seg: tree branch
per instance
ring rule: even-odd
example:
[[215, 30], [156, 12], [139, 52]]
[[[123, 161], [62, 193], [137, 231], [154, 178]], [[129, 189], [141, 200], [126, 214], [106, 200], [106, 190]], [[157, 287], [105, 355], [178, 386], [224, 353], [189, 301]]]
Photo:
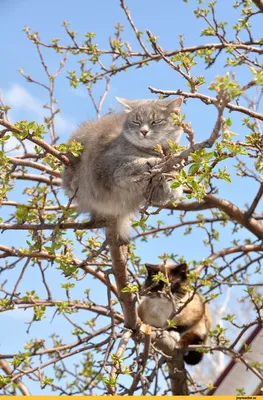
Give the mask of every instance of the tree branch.
[[[132, 331], [128, 330], [123, 333], [123, 334], [118, 347], [116, 353], [115, 352], [116, 359], [109, 375], [109, 378], [112, 379], [116, 379], [118, 371], [119, 367], [118, 369], [117, 364], [120, 364], [118, 360], [119, 359], [122, 357], [125, 351], [129, 341], [132, 335]], [[108, 386], [108, 391], [111, 395], [115, 395], [116, 390], [115, 386], [110, 385], [106, 385]]]
[[223, 114], [227, 99], [223, 97], [220, 102], [218, 99], [216, 104], [218, 111], [218, 116], [216, 122], [212, 131], [209, 138], [201, 142], [194, 143], [192, 142], [188, 148], [184, 150], [179, 154], [172, 156], [166, 161], [160, 163], [155, 167], [152, 168], [151, 173], [156, 174], [173, 171], [172, 170], [176, 164], [181, 165], [182, 161], [188, 158], [190, 154], [198, 150], [201, 150], [205, 148], [211, 148], [215, 142], [220, 136], [220, 131], [222, 127], [224, 120]]
[[135, 305], [135, 297], [130, 293], [121, 291], [128, 285], [127, 257], [127, 246], [124, 245], [120, 246], [118, 238], [116, 232], [116, 227], [114, 223], [113, 223], [107, 227], [106, 232], [106, 236], [109, 243], [113, 270], [116, 282], [118, 294], [118, 297], [120, 300], [122, 308], [124, 314], [125, 326], [133, 330], [136, 330], [138, 326], [138, 320], [137, 311]]
[[[71, 165], [69, 159], [63, 154], [47, 143], [43, 140], [36, 137], [32, 134], [28, 133], [26, 137], [28, 140], [36, 144], [53, 156], [58, 159], [64, 164], [68, 166], [70, 166]], [[22, 134], [22, 131], [18, 129], [8, 121], [3, 119], [0, 119], [0, 125], [1, 125], [7, 128], [8, 130], [13, 132], [17, 134]]]
[[240, 210], [239, 208], [229, 201], [216, 197], [212, 195], [205, 196], [205, 201], [206, 201], [215, 207], [220, 209], [226, 213], [230, 218], [238, 222], [252, 233], [258, 237], [259, 239], [263, 240], [263, 228], [262, 224], [255, 219], [250, 217], [249, 221], [246, 216], [246, 212]]
[[[195, 98], [200, 100], [207, 105], [214, 104], [216, 104], [218, 100], [215, 98], [199, 93], [191, 93], [185, 92], [180, 89], [173, 91], [157, 89], [152, 87], [148, 87], [152, 93], [161, 94], [168, 97], [169, 96], [174, 95], [178, 96], [182, 96], [186, 98]], [[240, 112], [247, 115], [260, 120], [263, 121], [263, 114], [247, 108], [237, 105], [230, 103], [228, 103], [224, 106], [227, 108], [231, 111], [235, 111]]]
[[55, 177], [60, 178], [61, 174], [59, 171], [56, 171], [52, 169], [45, 165], [40, 164], [29, 160], [18, 159], [15, 157], [9, 157], [9, 161], [14, 165], [27, 167], [37, 169], [41, 171], [49, 174]]
[[11, 174], [12, 178], [13, 178], [21, 180], [27, 180], [44, 183], [48, 185], [61, 186], [62, 181], [58, 178], [54, 178], [53, 176], [46, 176], [33, 174], [25, 173], [20, 173], [14, 172]]
[[[31, 396], [31, 394], [29, 390], [25, 384], [19, 379], [18, 378], [14, 380], [14, 382], [17, 386], [23, 396]], [[8, 364], [4, 359], [0, 359], [0, 368], [5, 372], [7, 376], [12, 377], [13, 373], [12, 369], [10, 368]]]
[[246, 219], [249, 220], [253, 214], [263, 194], [263, 183], [261, 183], [260, 187], [251, 205], [246, 213]]
[[263, 0], [252, 0], [254, 4], [258, 7], [258, 8], [263, 14]]
[[184, 354], [182, 350], [178, 348], [178, 344], [179, 334], [177, 333], [178, 337], [173, 335], [174, 331], [160, 331], [156, 330], [152, 332], [151, 339], [157, 349], [161, 350], [164, 355], [168, 356], [166, 361], [168, 366], [171, 385], [172, 395], [188, 395], [187, 379], [185, 367], [184, 362]]

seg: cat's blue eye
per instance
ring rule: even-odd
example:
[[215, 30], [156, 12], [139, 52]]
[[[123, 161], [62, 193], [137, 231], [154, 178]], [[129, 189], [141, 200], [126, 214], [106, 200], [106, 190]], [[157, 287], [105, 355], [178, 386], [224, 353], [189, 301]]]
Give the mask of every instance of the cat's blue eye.
[[163, 121], [163, 119], [158, 119], [160, 120], [155, 120], [151, 122], [152, 125], [156, 125], [162, 123]]
[[142, 124], [138, 121], [132, 121], [132, 123], [134, 123], [135, 125], [139, 125]]

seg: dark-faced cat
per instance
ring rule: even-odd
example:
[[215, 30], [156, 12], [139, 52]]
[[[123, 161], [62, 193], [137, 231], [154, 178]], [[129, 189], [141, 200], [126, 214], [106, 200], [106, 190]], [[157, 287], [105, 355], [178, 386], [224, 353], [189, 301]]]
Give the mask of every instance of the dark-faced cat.
[[[191, 345], [207, 344], [208, 332], [211, 328], [212, 321], [208, 306], [204, 301], [200, 294], [185, 290], [188, 285], [187, 266], [185, 263], [179, 265], [166, 265], [162, 264], [158, 265], [145, 264], [147, 269], [147, 276], [143, 288], [146, 296], [138, 308], [138, 315], [143, 322], [157, 328], [165, 328], [167, 325], [167, 321], [172, 319], [175, 323], [175, 329], [181, 336], [179, 344], [182, 348]], [[192, 365], [199, 363], [204, 354], [196, 351], [190, 351], [184, 355], [185, 362]], [[154, 282], [153, 278], [158, 272], [162, 272], [170, 284], [170, 289], [175, 302], [173, 302], [165, 290], [168, 287], [164, 281]], [[175, 313], [174, 304], [178, 308], [187, 303], [181, 311], [172, 318], [170, 317]]]
[[[70, 140], [75, 140], [81, 143], [83, 147], [80, 157], [69, 156], [72, 166], [65, 168], [63, 175], [63, 186], [71, 197], [75, 194], [75, 199], [79, 212], [90, 213], [93, 220], [97, 220], [114, 218], [117, 223], [117, 230], [121, 239], [128, 240], [128, 229], [131, 219], [142, 203], [145, 202], [146, 192], [150, 178], [149, 170], [162, 160], [161, 155], [154, 147], [160, 145], [164, 153], [168, 154], [170, 150], [168, 141], [179, 142], [182, 131], [181, 127], [175, 125], [171, 113], [179, 114], [182, 101], [181, 97], [171, 101], [161, 100], [149, 100], [133, 101], [122, 99], [117, 99], [125, 108], [125, 112], [118, 114], [109, 114], [97, 121], [90, 121], [85, 123], [72, 135]], [[174, 200], [182, 194], [182, 188], [170, 189], [171, 179], [163, 177], [154, 189], [151, 195], [151, 200], [156, 203], [164, 204]]]

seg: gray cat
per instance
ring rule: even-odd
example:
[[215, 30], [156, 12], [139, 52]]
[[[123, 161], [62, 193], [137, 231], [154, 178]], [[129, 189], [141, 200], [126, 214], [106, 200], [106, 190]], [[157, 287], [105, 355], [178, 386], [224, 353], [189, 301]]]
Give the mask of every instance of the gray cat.
[[[127, 242], [130, 220], [146, 199], [146, 192], [149, 185], [150, 177], [149, 171], [162, 160], [161, 155], [154, 147], [158, 144], [162, 146], [164, 154], [168, 154], [170, 149], [167, 141], [178, 142], [182, 133], [182, 129], [174, 124], [171, 113], [180, 114], [182, 99], [178, 98], [170, 101], [160, 100], [144, 100], [134, 101], [116, 98], [124, 107], [124, 113], [106, 115], [98, 121], [89, 121], [81, 125], [73, 134], [70, 139], [78, 141], [84, 146], [80, 157], [69, 156], [73, 167], [66, 167], [63, 174], [63, 186], [70, 196], [75, 196], [79, 212], [90, 212], [92, 221], [111, 220], [116, 220], [118, 234], [121, 241]], [[170, 189], [171, 179], [162, 178], [151, 194], [151, 202], [164, 204], [179, 197], [182, 192], [181, 188], [177, 189]]]

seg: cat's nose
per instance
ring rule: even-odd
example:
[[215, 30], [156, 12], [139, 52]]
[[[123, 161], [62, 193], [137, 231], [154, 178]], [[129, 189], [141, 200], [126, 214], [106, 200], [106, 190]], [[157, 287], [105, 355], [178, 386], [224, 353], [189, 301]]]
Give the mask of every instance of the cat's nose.
[[140, 131], [143, 135], [145, 137], [149, 131], [144, 129]]

